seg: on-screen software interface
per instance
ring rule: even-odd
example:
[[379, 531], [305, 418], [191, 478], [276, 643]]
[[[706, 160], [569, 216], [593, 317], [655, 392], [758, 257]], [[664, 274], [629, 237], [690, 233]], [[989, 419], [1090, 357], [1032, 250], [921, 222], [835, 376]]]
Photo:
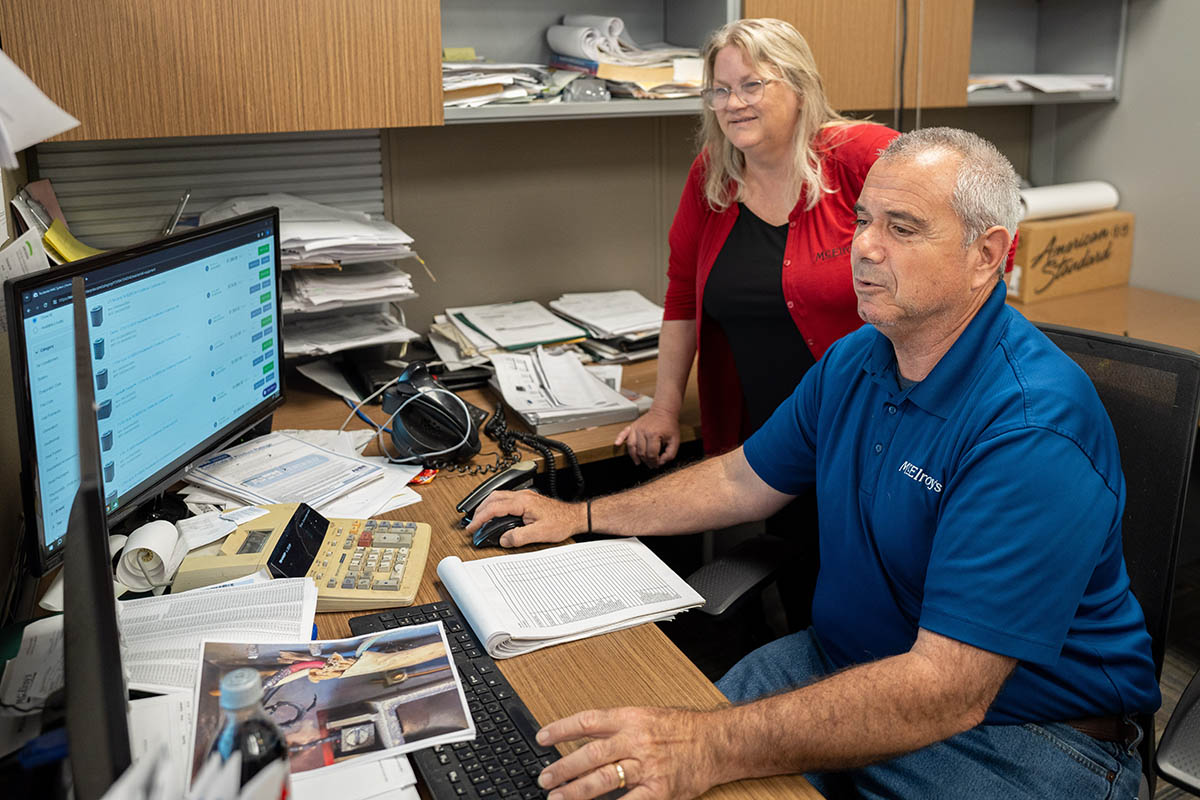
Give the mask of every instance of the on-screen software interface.
[[[272, 221], [260, 219], [97, 268], [84, 274], [105, 503], [109, 515], [165, 477], [163, 471], [258, 406], [275, 400], [282, 390], [276, 297], [276, 259]], [[50, 551], [60, 547], [79, 480], [78, 441], [75, 418], [75, 369], [70, 278], [23, 292], [20, 297], [36, 462], [35, 482], [41, 539]]]

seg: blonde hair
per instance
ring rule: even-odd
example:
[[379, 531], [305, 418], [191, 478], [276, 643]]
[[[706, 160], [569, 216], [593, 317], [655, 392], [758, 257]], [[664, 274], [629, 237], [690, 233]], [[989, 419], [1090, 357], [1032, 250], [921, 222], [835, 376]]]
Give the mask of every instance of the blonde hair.
[[[755, 69], [791, 88], [802, 100], [795, 134], [792, 178], [797, 198], [804, 192], [806, 199], [805, 211], [813, 208], [824, 193], [833, 192], [826, 185], [821, 166], [821, 154], [812, 146], [816, 133], [827, 127], [850, 124], [855, 122], [840, 115], [829, 104], [809, 46], [801, 34], [790, 23], [776, 19], [740, 19], [729, 23], [710, 35], [704, 49], [704, 85], [712, 87], [716, 53], [729, 46], [738, 47]], [[718, 123], [716, 113], [705, 104], [702, 108], [702, 118], [699, 136], [701, 150], [709, 154], [705, 192], [708, 204], [719, 213], [743, 197], [745, 158], [729, 141]]]

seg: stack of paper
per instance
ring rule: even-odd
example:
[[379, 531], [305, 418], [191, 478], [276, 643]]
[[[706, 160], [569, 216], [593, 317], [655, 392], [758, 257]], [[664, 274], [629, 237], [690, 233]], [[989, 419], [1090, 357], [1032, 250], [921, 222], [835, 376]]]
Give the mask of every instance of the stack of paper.
[[551, 308], [559, 314], [585, 327], [591, 335], [579, 346], [600, 363], [625, 363], [655, 356], [658, 351], [658, 336], [661, 329], [663, 309], [632, 289], [607, 292], [569, 293], [550, 303]]
[[387, 311], [373, 311], [307, 315], [290, 317], [285, 320], [283, 342], [285, 357], [304, 355], [327, 355], [349, 349], [380, 344], [402, 343], [419, 339], [420, 335], [405, 326]]
[[1104, 74], [1063, 74], [1038, 73], [1034, 74], [973, 74], [969, 76], [967, 92], [970, 93], [982, 90], [999, 88], [1011, 91], [1020, 91], [1031, 89], [1045, 93], [1083, 92], [1092, 91], [1112, 91], [1114, 83], [1113, 76]]
[[[316, 588], [310, 578], [273, 579], [261, 574], [232, 582], [181, 593], [119, 602], [117, 609], [121, 632], [122, 662], [131, 689], [168, 693], [174, 700], [175, 716], [154, 715], [161, 729], [151, 732], [131, 725], [136, 756], [140, 735], [151, 734], [154, 745], [167, 739], [175, 755], [186, 755], [187, 740], [192, 724], [194, 684], [205, 638], [239, 642], [306, 640], [311, 637], [317, 598]], [[7, 664], [0, 686], [0, 748], [13, 743], [5, 714], [19, 714], [35, 721], [50, 694], [63, 686], [63, 616], [57, 615], [38, 620], [25, 628], [16, 658]], [[182, 770], [187, 759], [180, 759], [176, 768]]]
[[492, 658], [505, 658], [564, 642], [572, 641], [653, 621], [669, 620], [682, 611], [703, 605], [704, 599], [637, 539], [610, 539], [555, 547], [533, 552], [464, 562], [453, 556], [441, 560], [436, 572]]
[[[273, 496], [289, 496], [288, 502], [305, 502], [327, 517], [348, 518], [367, 518], [419, 502], [422, 498], [407, 485], [421, 468], [417, 466], [389, 464], [384, 457], [364, 457], [357, 455], [377, 433], [370, 431], [278, 431], [212, 457], [184, 477], [191, 485], [182, 491], [189, 509], [198, 514], [243, 506], [247, 494], [269, 493]], [[338, 482], [339, 476], [352, 487], [343, 493], [318, 493], [322, 482], [332, 486]], [[353, 471], [359, 474], [358, 480], [345, 477]]]
[[415, 298], [411, 275], [393, 264], [385, 262], [370, 262], [337, 269], [309, 269], [288, 271], [283, 280], [283, 312], [288, 313], [322, 311], [364, 304], [401, 301]]
[[549, 69], [544, 65], [524, 63], [490, 63], [477, 61], [455, 62], [446, 61], [442, 66], [444, 107], [474, 107], [491, 103], [529, 102], [537, 98], [556, 93], [558, 89]]
[[581, 340], [588, 334], [585, 330], [557, 316], [535, 301], [516, 302], [452, 308], [446, 308], [447, 317], [481, 353], [498, 348], [509, 350], [527, 349], [537, 345]]
[[395, 225], [384, 220], [374, 220], [364, 213], [340, 209], [283, 193], [273, 193], [232, 199], [205, 211], [199, 219], [202, 225], [272, 206], [279, 208], [280, 224], [281, 261], [284, 265], [305, 264], [350, 264], [408, 257], [415, 254], [411, 248], [412, 238]]
[[505, 402], [540, 436], [618, 422], [633, 421], [640, 412], [633, 402], [588, 371], [571, 351], [553, 355], [539, 347], [529, 354], [495, 353], [491, 358], [495, 373], [492, 383], [500, 392]]
[[561, 25], [550, 26], [546, 34], [551, 51], [562, 55], [604, 63], [637, 66], [671, 66], [674, 58], [699, 57], [698, 49], [677, 47], [664, 43], [659, 43], [643, 47], [638, 45], [625, 29], [624, 21], [619, 18], [584, 14], [580, 15], [565, 15]]
[[612, 338], [651, 331], [656, 332], [661, 328], [663, 308], [651, 302], [635, 290], [618, 290], [605, 292], [573, 293], [564, 294], [558, 299], [550, 302], [550, 306], [554, 311], [586, 328], [597, 338]]

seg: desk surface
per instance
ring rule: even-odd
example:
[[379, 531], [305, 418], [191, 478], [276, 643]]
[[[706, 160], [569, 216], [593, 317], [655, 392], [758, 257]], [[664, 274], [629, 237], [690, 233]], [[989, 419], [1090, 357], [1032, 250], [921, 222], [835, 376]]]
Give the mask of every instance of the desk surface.
[[[713, 709], [728, 705], [724, 697], [655, 625], [650, 624], [549, 648], [498, 662], [503, 673], [511, 681], [538, 720], [545, 723], [590, 707], [645, 705]], [[468, 544], [466, 535], [458, 527], [454, 505], [482, 479], [443, 473], [427, 486], [417, 488], [423, 501], [382, 516], [428, 522], [433, 529], [430, 557], [415, 603], [432, 602], [450, 597], [436, 575], [436, 565], [442, 558], [454, 554], [465, 560], [499, 554], [494, 550], [478, 551]], [[349, 411], [345, 405], [300, 376], [289, 383], [287, 403], [275, 414], [275, 428], [338, 428]], [[706, 794], [705, 798], [820, 798], [819, 794], [799, 775], [741, 782], [718, 787]], [[623, 425], [612, 425], [556, 436], [574, 448], [581, 463], [622, 455], [611, 443]], [[318, 614], [317, 625], [322, 639], [348, 635], [348, 619], [357, 612]], [[646, 393], [653, 391], [655, 363], [626, 366], [624, 384]], [[694, 440], [698, 435], [698, 408], [693, 385], [683, 420], [683, 437]], [[464, 392], [463, 397], [490, 409], [490, 394]], [[379, 407], [371, 407], [372, 417], [380, 420]], [[357, 419], [351, 427], [364, 427]]]
[[1200, 301], [1135, 287], [1124, 286], [1098, 290], [1027, 304], [1010, 301], [1011, 305], [1032, 321], [1059, 324], [1151, 341], [1200, 352]]

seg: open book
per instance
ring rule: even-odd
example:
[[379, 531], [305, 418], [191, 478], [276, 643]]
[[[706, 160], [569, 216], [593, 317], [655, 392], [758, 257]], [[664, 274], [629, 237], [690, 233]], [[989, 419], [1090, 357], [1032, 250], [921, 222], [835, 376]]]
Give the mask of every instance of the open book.
[[493, 557], [465, 562], [452, 555], [439, 562], [437, 573], [492, 658], [506, 658], [548, 646], [655, 621], [672, 619], [675, 613], [703, 605], [704, 599], [636, 538], [624, 538], [573, 544], [529, 553]]

